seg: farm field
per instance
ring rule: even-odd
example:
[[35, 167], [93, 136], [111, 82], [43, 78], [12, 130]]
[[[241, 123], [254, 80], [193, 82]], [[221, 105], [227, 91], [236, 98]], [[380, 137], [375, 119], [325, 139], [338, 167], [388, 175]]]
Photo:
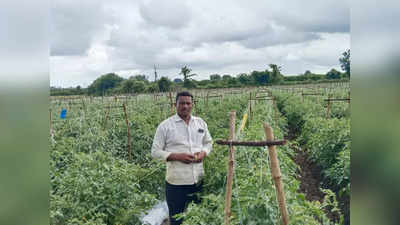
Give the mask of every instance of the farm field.
[[[228, 146], [216, 144], [216, 140], [227, 140], [229, 136], [229, 112], [236, 111], [236, 141], [265, 141], [264, 123], [271, 125], [276, 140], [286, 140], [286, 145], [276, 146], [276, 151], [279, 161], [288, 214], [289, 224], [349, 224], [350, 176], [350, 155], [351, 151], [350, 128], [350, 91], [348, 82], [303, 86], [274, 86], [242, 89], [190, 90], [195, 96], [193, 114], [204, 119], [214, 140], [213, 151], [204, 163], [205, 173], [202, 204], [189, 206], [183, 215], [185, 224], [224, 224], [225, 195], [227, 182]], [[81, 96], [51, 98], [49, 143], [50, 147], [50, 224], [143, 224], [142, 219], [146, 212], [165, 199], [164, 192], [165, 164], [152, 159], [150, 154], [153, 137], [158, 124], [175, 113], [172, 103], [176, 93], [158, 93], [150, 95], [93, 97]], [[230, 224], [281, 224], [282, 220], [269, 161], [268, 147], [254, 147], [236, 146]], [[65, 118], [59, 118], [64, 109]]]

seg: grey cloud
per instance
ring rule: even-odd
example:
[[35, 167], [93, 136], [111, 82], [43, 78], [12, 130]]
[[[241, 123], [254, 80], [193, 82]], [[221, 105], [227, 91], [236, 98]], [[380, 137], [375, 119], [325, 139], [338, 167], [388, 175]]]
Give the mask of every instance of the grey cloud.
[[299, 1], [283, 0], [272, 6], [270, 18], [277, 22], [277, 24], [288, 27], [294, 30], [298, 30], [306, 32], [325, 32], [332, 33], [341, 32], [346, 33], [350, 31], [350, 11], [349, 0], [336, 0], [314, 1]]
[[[349, 11], [346, 0], [306, 1], [298, 1], [282, 0], [273, 4], [268, 4], [264, 1], [254, 1], [250, 2], [223, 0], [210, 2], [177, 0], [165, 1], [146, 0], [134, 1], [125, 0], [103, 1], [86, 1], [56, 0], [52, 12], [52, 55], [84, 55], [91, 46], [103, 46], [106, 59], [102, 62], [92, 58], [93, 62], [99, 63], [99, 70], [104, 70], [101, 63], [108, 63], [114, 71], [152, 71], [154, 63], [164, 70], [174, 74], [182, 66], [187, 65], [198, 71], [213, 71], [220, 74], [223, 68], [234, 68], [241, 72], [259, 68], [252, 66], [264, 62], [278, 63], [286, 57], [290, 51], [282, 53], [282, 48], [291, 49], [302, 44], [306, 47], [313, 41], [321, 40], [321, 32], [328, 33], [348, 33], [349, 21]], [[318, 58], [325, 58], [332, 53], [305, 59], [322, 47], [314, 48], [303, 54], [293, 54], [300, 58], [289, 63], [299, 63], [303, 59], [316, 65], [322, 65]], [[94, 41], [103, 33], [110, 32], [101, 43]], [[343, 45], [343, 42], [332, 44], [333, 49]], [[85, 70], [84, 66], [76, 70]], [[93, 57], [88, 53], [88, 58]]]
[[140, 4], [139, 11], [142, 18], [150, 24], [158, 26], [163, 26], [178, 29], [176, 28], [181, 28], [185, 26], [189, 22], [191, 18], [191, 12], [190, 8], [186, 5], [185, 1], [180, 0], [162, 1], [151, 0], [150, 2]]
[[279, 32], [273, 31], [267, 32], [261, 35], [253, 36], [239, 42], [241, 44], [248, 48], [252, 48], [254, 49], [268, 47], [266, 46], [280, 45], [298, 43], [314, 40], [320, 39], [320, 35], [315, 33], [311, 33], [291, 31], [281, 31]]
[[104, 9], [101, 1], [87, 0], [78, 2], [80, 4], [66, 0], [58, 0], [53, 3], [51, 10], [51, 55], [80, 55], [84, 54], [91, 44], [95, 36], [102, 32], [105, 28], [105, 24], [110, 23], [111, 18]]

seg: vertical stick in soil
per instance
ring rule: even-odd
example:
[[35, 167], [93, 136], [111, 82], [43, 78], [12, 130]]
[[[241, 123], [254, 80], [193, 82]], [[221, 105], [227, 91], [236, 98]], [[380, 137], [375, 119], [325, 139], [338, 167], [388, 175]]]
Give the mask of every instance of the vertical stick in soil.
[[329, 117], [330, 111], [330, 106], [331, 102], [330, 99], [330, 95], [328, 95], [328, 101], [327, 110], [326, 119], [330, 118]]
[[50, 129], [50, 135], [52, 132], [52, 120], [51, 115], [52, 111], [50, 107], [49, 112], [50, 125], [49, 123]]
[[[279, 159], [278, 161], [276, 150], [274, 145], [268, 147], [270, 159], [270, 166], [272, 175], [276, 190], [277, 194], [277, 199], [279, 206], [280, 211], [282, 218], [283, 225], [287, 225], [289, 223], [288, 214], [286, 207], [285, 198], [283, 187], [283, 184], [281, 178], [281, 174], [279, 164]], [[265, 133], [267, 141], [273, 141], [274, 137], [272, 129], [266, 122], [264, 126]]]
[[[226, 188], [226, 193], [225, 204], [226, 202], [225, 209], [225, 225], [229, 225], [232, 212], [231, 209], [232, 187], [233, 180], [234, 166], [234, 149], [233, 145], [230, 145], [229, 152], [228, 168], [228, 172]], [[234, 140], [235, 130], [235, 121], [236, 113], [237, 112], [233, 111], [230, 114], [230, 127], [229, 140], [232, 141]]]
[[128, 133], [128, 149], [129, 159], [132, 160], [131, 144], [131, 140], [130, 129], [127, 113], [126, 109], [126, 105], [124, 104], [123, 103], [123, 108], [125, 116], [125, 120], [127, 125]]

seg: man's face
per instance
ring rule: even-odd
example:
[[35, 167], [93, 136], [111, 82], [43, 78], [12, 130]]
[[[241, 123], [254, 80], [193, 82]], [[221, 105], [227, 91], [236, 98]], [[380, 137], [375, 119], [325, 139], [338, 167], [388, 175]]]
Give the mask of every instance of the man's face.
[[190, 115], [192, 111], [192, 100], [190, 96], [179, 96], [177, 103], [177, 107], [176, 105], [178, 115], [179, 115], [182, 117], [186, 117]]

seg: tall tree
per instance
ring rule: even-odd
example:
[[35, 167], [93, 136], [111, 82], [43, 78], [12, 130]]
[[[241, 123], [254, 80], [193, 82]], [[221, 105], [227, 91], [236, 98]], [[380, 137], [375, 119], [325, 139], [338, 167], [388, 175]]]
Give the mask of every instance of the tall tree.
[[214, 74], [210, 75], [210, 80], [213, 81], [220, 81], [221, 80], [221, 76], [218, 74]]
[[172, 83], [168, 78], [164, 77], [163, 77], [157, 81], [160, 93], [161, 92], [165, 92], [169, 91], [172, 84]]
[[269, 67], [273, 70], [270, 72], [271, 78], [271, 82], [274, 83], [278, 83], [282, 81], [283, 79], [283, 77], [280, 72], [281, 72], [281, 66], [279, 66], [275, 64], [269, 64]]
[[192, 82], [190, 82], [189, 78], [198, 75], [196, 74], [190, 74], [191, 70], [192, 71], [189, 67], [185, 66], [181, 69], [181, 70], [180, 74], [183, 75], [184, 79], [184, 87], [186, 87], [190, 88]]
[[250, 75], [251, 78], [253, 83], [257, 85], [264, 85], [268, 83], [270, 79], [270, 75], [268, 71], [267, 70], [265, 71], [253, 71]]
[[246, 85], [250, 84], [251, 80], [250, 75], [249, 77], [246, 73], [242, 73], [237, 76], [240, 83], [244, 85]]
[[135, 80], [131, 79], [127, 79], [129, 80], [124, 80], [121, 84], [123, 93], [130, 93], [134, 92], [134, 86]]
[[341, 73], [338, 71], [334, 69], [331, 69], [326, 75], [327, 79], [340, 79], [341, 77]]
[[103, 94], [117, 86], [121, 83], [124, 79], [113, 73], [110, 73], [103, 75], [95, 80], [89, 87], [88, 89], [90, 94], [102, 95]]
[[350, 77], [350, 49], [349, 49], [342, 53], [342, 56], [344, 57], [339, 58], [339, 61], [341, 65], [342, 70], [344, 70], [347, 76]]

